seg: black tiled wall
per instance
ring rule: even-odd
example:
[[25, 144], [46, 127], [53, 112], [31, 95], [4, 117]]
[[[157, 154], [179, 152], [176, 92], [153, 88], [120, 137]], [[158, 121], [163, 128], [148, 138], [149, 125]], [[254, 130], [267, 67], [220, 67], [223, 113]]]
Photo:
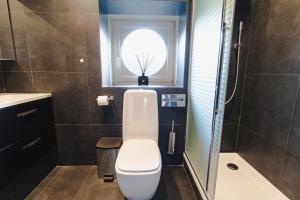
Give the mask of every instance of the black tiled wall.
[[[88, 164], [95, 163], [95, 145], [98, 138], [102, 136], [121, 136], [123, 92], [127, 89], [117, 88], [101, 88], [99, 40], [99, 23], [98, 0], [50, 0], [44, 1], [10, 0], [13, 30], [16, 44], [17, 62], [9, 65], [2, 65], [3, 75], [3, 81], [7, 92], [51, 92], [53, 96], [53, 102], [58, 144], [59, 165]], [[184, 147], [186, 112], [185, 108], [174, 109], [160, 108], [159, 113], [160, 122], [159, 131], [159, 143], [161, 150], [164, 164], [182, 164], [182, 154]], [[168, 134], [173, 119], [176, 123], [175, 130], [177, 132], [176, 155], [166, 155]], [[103, 108], [96, 105], [96, 98], [100, 95], [115, 95], [115, 100], [111, 106]], [[175, 89], [162, 88], [156, 89], [159, 95], [163, 93], [186, 93], [186, 89]], [[84, 63], [80, 63], [80, 59], [84, 59]]]
[[255, 1], [248, 61], [247, 66], [247, 72], [243, 98], [241, 118], [238, 136], [238, 145], [237, 152], [269, 180], [286, 195], [293, 200], [299, 199], [300, 193], [299, 189], [300, 185], [300, 112], [300, 91], [299, 87], [300, 75], [300, 59], [299, 55], [300, 47], [300, 0], [265, 0], [263, 1]]

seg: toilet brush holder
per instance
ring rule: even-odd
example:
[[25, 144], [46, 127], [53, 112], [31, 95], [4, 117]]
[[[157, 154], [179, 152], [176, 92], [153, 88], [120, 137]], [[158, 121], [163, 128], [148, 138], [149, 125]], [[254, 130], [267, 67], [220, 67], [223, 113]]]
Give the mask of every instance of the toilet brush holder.
[[175, 143], [176, 133], [174, 131], [174, 121], [172, 121], [172, 129], [170, 133], [169, 134], [169, 139], [168, 150], [168, 154], [175, 154]]

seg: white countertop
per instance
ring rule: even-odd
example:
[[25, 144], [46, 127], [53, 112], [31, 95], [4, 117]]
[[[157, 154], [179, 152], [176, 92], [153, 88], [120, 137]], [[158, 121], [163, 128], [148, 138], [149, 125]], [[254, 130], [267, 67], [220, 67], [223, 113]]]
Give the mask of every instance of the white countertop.
[[37, 100], [50, 97], [52, 96], [51, 93], [1, 93], [0, 96], [0, 109], [16, 105], [20, 104]]

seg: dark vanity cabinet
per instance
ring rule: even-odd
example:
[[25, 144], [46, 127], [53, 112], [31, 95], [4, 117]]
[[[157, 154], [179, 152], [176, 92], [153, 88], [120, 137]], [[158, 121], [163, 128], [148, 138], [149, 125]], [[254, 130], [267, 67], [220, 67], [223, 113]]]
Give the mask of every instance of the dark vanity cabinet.
[[52, 109], [51, 98], [42, 99], [1, 109], [0, 112], [0, 189], [0, 199], [24, 199], [42, 180], [54, 167], [56, 163], [56, 142]]

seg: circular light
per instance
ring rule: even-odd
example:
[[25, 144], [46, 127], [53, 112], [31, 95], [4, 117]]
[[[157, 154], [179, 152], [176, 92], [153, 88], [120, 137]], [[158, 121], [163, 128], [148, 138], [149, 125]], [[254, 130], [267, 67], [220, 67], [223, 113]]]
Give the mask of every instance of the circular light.
[[157, 32], [147, 29], [140, 29], [132, 32], [126, 37], [122, 45], [121, 50], [121, 57], [124, 64], [129, 71], [134, 74], [138, 76], [142, 75], [142, 70], [141, 72], [140, 64], [144, 66], [148, 62], [148, 67], [145, 73], [146, 77], [152, 75], [158, 72], [162, 68], [166, 61], [167, 55], [167, 50], [165, 42], [161, 36]]

